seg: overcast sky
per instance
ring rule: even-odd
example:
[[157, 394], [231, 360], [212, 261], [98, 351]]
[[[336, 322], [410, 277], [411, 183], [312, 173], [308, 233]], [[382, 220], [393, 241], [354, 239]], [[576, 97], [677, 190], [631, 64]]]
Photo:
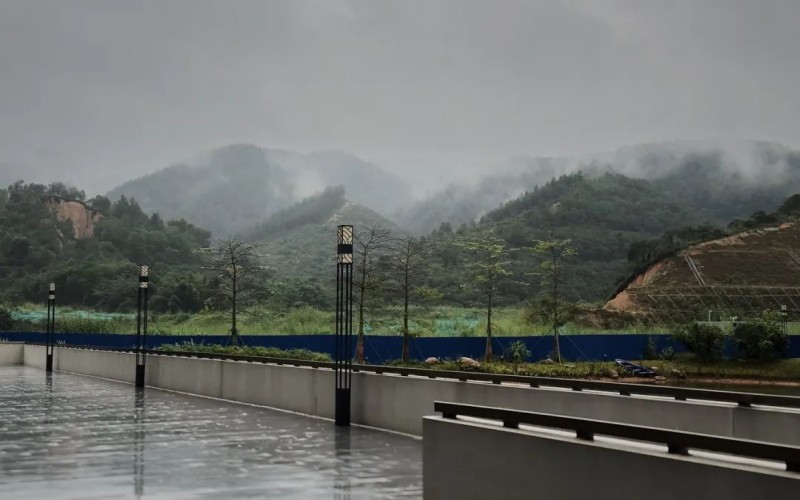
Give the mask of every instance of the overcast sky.
[[95, 192], [217, 146], [239, 141], [304, 151], [333, 148], [347, 150], [396, 172], [407, 171], [416, 178], [483, 172], [512, 155], [578, 155], [643, 142], [674, 139], [749, 138], [777, 141], [796, 147], [800, 142], [800, 2], [794, 0], [528, 1], [427, 0], [409, 1], [288, 0], [284, 1], [180, 0], [138, 1], [0, 0], [0, 169], [24, 168], [27, 180], [65, 179]]

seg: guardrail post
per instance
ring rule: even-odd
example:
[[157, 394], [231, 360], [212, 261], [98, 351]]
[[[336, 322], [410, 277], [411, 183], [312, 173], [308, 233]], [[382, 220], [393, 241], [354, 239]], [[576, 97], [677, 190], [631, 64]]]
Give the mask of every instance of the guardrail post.
[[351, 418], [352, 347], [352, 335], [353, 255], [353, 225], [340, 225], [337, 230], [336, 301], [335, 360], [335, 426], [349, 426]]
[[48, 290], [48, 301], [46, 327], [46, 372], [51, 373], [53, 369], [54, 333], [55, 325], [55, 283], [50, 282]]
[[684, 446], [679, 445], [671, 444], [668, 443], [668, 451], [670, 454], [687, 455], [688, 455], [688, 449]]
[[149, 268], [147, 265], [140, 266], [139, 281], [139, 285], [137, 291], [137, 321], [136, 344], [135, 388], [145, 388], [145, 382], [146, 344], [147, 338], [148, 316], [148, 300]]

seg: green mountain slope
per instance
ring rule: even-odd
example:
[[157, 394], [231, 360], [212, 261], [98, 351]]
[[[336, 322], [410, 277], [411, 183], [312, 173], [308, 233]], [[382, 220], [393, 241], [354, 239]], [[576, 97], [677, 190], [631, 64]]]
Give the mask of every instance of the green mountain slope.
[[510, 248], [516, 249], [511, 255], [513, 275], [503, 289], [504, 303], [515, 303], [536, 295], [540, 291], [539, 278], [530, 275], [536, 264], [527, 249], [542, 239], [571, 239], [579, 254], [566, 268], [564, 293], [573, 300], [597, 301], [606, 297], [626, 274], [628, 267], [626, 258], [629, 245], [649, 235], [655, 237], [665, 231], [696, 222], [696, 214], [682, 207], [645, 180], [632, 179], [618, 174], [605, 174], [598, 177], [589, 177], [579, 173], [560, 177], [527, 193], [482, 217], [480, 222], [455, 232], [437, 231], [433, 236], [439, 243], [429, 284], [442, 290], [446, 298], [457, 303], [472, 303], [478, 297], [463, 284], [471, 281], [464, 268], [465, 256], [455, 243], [463, 236], [479, 237], [488, 232], [505, 240]]

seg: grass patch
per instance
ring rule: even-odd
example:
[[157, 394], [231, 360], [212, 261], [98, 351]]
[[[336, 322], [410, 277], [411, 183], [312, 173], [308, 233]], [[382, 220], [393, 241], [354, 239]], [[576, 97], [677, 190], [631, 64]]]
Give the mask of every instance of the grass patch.
[[[262, 334], [279, 335], [312, 334], [332, 334], [334, 330], [334, 314], [332, 310], [323, 310], [305, 306], [278, 310], [260, 307], [248, 308], [241, 312], [238, 321], [239, 333], [246, 335]], [[485, 311], [478, 308], [438, 306], [436, 307], [411, 307], [410, 328], [412, 335], [424, 337], [482, 337], [486, 334]], [[231, 327], [229, 313], [224, 311], [207, 311], [199, 313], [150, 314], [149, 332], [153, 334], [176, 335], [226, 335]], [[59, 306], [56, 311], [57, 326], [61, 331], [76, 333], [135, 333], [136, 324], [133, 313], [111, 313], [83, 310]], [[551, 331], [547, 325], [532, 325], [526, 322], [524, 307], [506, 307], [496, 309], [493, 318], [493, 335], [507, 337], [548, 335]], [[386, 307], [378, 311], [368, 314], [365, 329], [366, 335], [402, 335], [402, 311], [400, 307]], [[606, 329], [571, 323], [565, 326], [562, 333], [568, 335], [612, 334], [646, 334], [673, 333], [674, 328], [655, 325], [635, 325], [622, 328]], [[46, 308], [33, 304], [25, 304], [11, 308], [16, 330], [40, 330], [44, 328]], [[790, 334], [800, 333], [800, 322], [788, 324]], [[726, 332], [730, 327], [730, 323], [719, 323]]]
[[674, 369], [682, 371], [688, 378], [699, 379], [703, 378], [724, 379], [755, 380], [771, 380], [800, 381], [800, 359], [783, 359], [767, 361], [728, 360], [708, 361], [700, 361], [688, 356], [671, 361], [658, 360], [654, 361], [641, 361], [646, 366], [653, 366], [658, 368], [660, 372], [668, 374]]
[[[634, 362], [643, 366], [654, 367], [659, 374], [674, 379], [673, 370], [681, 372], [689, 379], [707, 379], [752, 381], [800, 381], [800, 359], [784, 359], [769, 361], [751, 361], [727, 360], [704, 362], [690, 357], [686, 357], [672, 361], [656, 360], [642, 360]], [[497, 374], [510, 374], [541, 377], [574, 378], [593, 379], [608, 378], [611, 370], [617, 371], [622, 378], [626, 376], [614, 362], [570, 362], [562, 364], [530, 363], [515, 364], [504, 361], [494, 361], [487, 363], [481, 363], [480, 367], [465, 366], [451, 360], [444, 360], [438, 364], [429, 365], [419, 362], [403, 363], [398, 360], [386, 364], [438, 370], [463, 371]]]

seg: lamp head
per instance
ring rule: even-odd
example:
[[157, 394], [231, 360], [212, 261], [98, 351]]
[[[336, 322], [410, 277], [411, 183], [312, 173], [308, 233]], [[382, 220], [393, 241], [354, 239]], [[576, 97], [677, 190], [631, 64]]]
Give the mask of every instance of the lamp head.
[[339, 225], [337, 233], [337, 262], [343, 264], [353, 264], [353, 225]]

